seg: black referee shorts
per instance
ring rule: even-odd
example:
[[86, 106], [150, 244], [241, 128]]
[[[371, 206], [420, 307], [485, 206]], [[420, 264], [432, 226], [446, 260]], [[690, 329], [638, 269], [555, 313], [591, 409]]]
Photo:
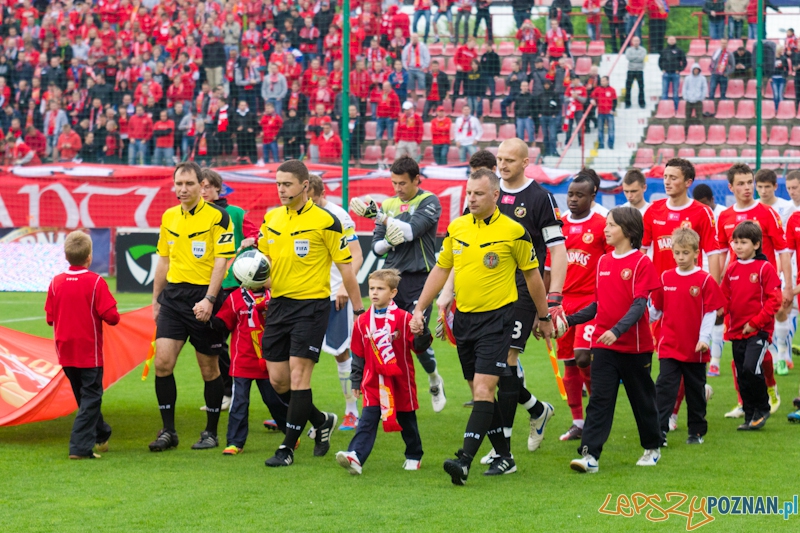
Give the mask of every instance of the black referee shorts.
[[[398, 287], [398, 291], [394, 299], [395, 304], [401, 309], [413, 314], [415, 308], [423, 289], [429, 273], [427, 272], [406, 272], [401, 274], [401, 279]], [[427, 324], [431, 317], [432, 303], [424, 312]]]
[[537, 311], [534, 303], [529, 293], [526, 285], [521, 286], [517, 285], [518, 298], [513, 304], [513, 314], [514, 326], [511, 335], [511, 342], [510, 347], [518, 350], [523, 354], [527, 341], [531, 335], [533, 325]]
[[269, 301], [262, 343], [264, 357], [267, 361], [274, 362], [288, 361], [290, 356], [310, 359], [316, 363], [319, 359], [321, 349], [328, 323], [331, 306], [329, 298], [302, 300], [298, 300], [282, 297], [278, 297]]
[[486, 312], [470, 313], [464, 313], [457, 310], [454, 317], [453, 332], [456, 339], [457, 350], [462, 367], [462, 371], [466, 380], [473, 380], [475, 373], [497, 376], [503, 376], [512, 375], [507, 363], [508, 351], [511, 343], [514, 326], [514, 308], [512, 303], [498, 309]]
[[[195, 317], [193, 307], [208, 294], [208, 286], [183, 283], [175, 284], [169, 283], [160, 294], [157, 300], [161, 306], [157, 320], [156, 338], [165, 338], [184, 341], [188, 338], [190, 343], [199, 353], [211, 356], [218, 356], [222, 348], [222, 342], [219, 335], [214, 332], [209, 323], [200, 322]], [[212, 314], [216, 314], [222, 304], [219, 298], [213, 309]]]

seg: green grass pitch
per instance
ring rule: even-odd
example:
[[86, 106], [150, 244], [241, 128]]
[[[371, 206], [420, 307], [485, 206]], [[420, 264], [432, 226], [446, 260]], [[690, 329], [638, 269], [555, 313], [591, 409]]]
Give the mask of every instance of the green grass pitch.
[[[135, 531], [388, 531], [442, 532], [447, 531], [686, 531], [686, 518], [673, 513], [665, 522], [653, 523], [645, 517], [647, 507], [631, 517], [605, 515], [599, 511], [609, 493], [613, 511], [618, 495], [684, 493], [690, 496], [778, 496], [781, 503], [799, 493], [796, 469], [799, 427], [785, 421], [798, 386], [798, 370], [778, 379], [784, 405], [761, 432], [736, 432], [738, 422], [722, 418], [735, 402], [727, 347], [722, 377], [709, 379], [716, 392], [709, 406], [709, 433], [703, 446], [685, 445], [685, 410], [659, 465], [650, 469], [633, 465], [642, 452], [624, 389], [620, 391], [615, 424], [595, 475], [578, 475], [567, 467], [576, 454], [577, 443], [557, 440], [572, 422], [566, 403], [560, 399], [543, 343], [531, 341], [523, 360], [530, 390], [555, 406], [556, 415], [549, 424], [541, 450], [527, 452], [528, 417], [521, 408], [517, 414], [513, 446], [519, 472], [499, 478], [482, 477], [483, 466], [475, 464], [466, 487], [453, 487], [441, 464], [459, 448], [469, 411], [461, 405], [470, 398], [454, 349], [437, 340], [435, 347], [449, 402], [441, 414], [432, 413], [424, 372], [417, 371], [421, 406], [418, 415], [425, 453], [420, 472], [403, 472], [403, 445], [399, 434], [381, 434], [361, 477], [352, 477], [334, 462], [334, 452], [346, 448], [352, 433], [334, 432], [331, 453], [323, 458], [312, 457], [313, 442], [304, 436], [292, 468], [268, 469], [263, 464], [282, 440], [261, 426], [268, 413], [255, 392], [252, 396], [249, 438], [243, 455], [224, 458], [221, 447], [212, 451], [191, 451], [190, 446], [204, 426], [202, 383], [193, 355], [185, 349], [175, 370], [178, 384], [177, 421], [181, 444], [176, 450], [155, 455], [146, 448], [160, 427], [152, 377], [142, 383], [140, 366], [105, 393], [103, 411], [114, 430], [110, 449], [99, 461], [68, 461], [68, 438], [73, 417], [18, 427], [0, 428], [0, 479], [0, 532]], [[43, 317], [44, 294], [0, 293], [0, 325], [42, 336], [53, 336]], [[797, 531], [800, 517], [715, 515], [713, 520], [700, 531]], [[342, 414], [344, 406], [333, 357], [323, 356], [313, 378], [314, 399], [319, 408]], [[148, 305], [149, 295], [117, 294], [121, 311]], [[223, 414], [220, 427], [223, 447], [227, 416]], [[488, 440], [480, 452], [489, 452]]]

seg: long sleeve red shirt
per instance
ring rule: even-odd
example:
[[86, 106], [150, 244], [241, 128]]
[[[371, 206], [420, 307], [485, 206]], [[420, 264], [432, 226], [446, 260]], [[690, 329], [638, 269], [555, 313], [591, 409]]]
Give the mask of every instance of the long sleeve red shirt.
[[420, 143], [422, 142], [423, 132], [423, 119], [416, 113], [409, 117], [404, 114], [400, 115], [395, 131], [395, 141], [406, 141]]

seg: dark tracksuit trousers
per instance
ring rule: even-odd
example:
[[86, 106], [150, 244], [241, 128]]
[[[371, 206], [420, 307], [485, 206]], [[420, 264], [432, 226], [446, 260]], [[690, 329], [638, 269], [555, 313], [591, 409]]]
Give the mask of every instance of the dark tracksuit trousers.
[[[229, 335], [226, 331], [221, 333], [222, 338], [221, 342], [222, 346], [221, 352], [218, 358], [219, 367], [223, 382], [224, 391], [224, 395], [231, 397], [232, 393], [233, 382], [229, 372], [231, 362], [230, 360], [229, 347], [227, 342]], [[238, 289], [236, 287], [232, 288], [222, 288], [218, 297], [218, 305], [217, 309], [221, 307], [233, 291]]]
[[[355, 451], [362, 465], [366, 462], [374, 446], [381, 417], [380, 406], [363, 407], [355, 434], [349, 445], [348, 451]], [[401, 435], [406, 445], [405, 455], [406, 459], [421, 460], [423, 453], [421, 439], [417, 423], [415, 411], [405, 412], [396, 412], [398, 424], [402, 427]]]
[[[402, 272], [402, 277], [398, 287], [398, 291], [394, 299], [395, 304], [401, 309], [413, 314], [414, 309], [421, 293], [428, 276], [428, 272]], [[430, 374], [437, 369], [434, 348], [430, 347], [424, 352], [417, 354], [417, 358], [426, 373]], [[432, 308], [432, 304], [424, 312], [426, 323], [430, 322]]]
[[623, 383], [638, 427], [641, 446], [645, 449], [656, 449], [660, 447], [662, 440], [659, 426], [655, 387], [650, 374], [652, 366], [652, 352], [635, 354], [623, 353], [608, 349], [592, 348], [593, 358], [591, 365], [592, 392], [586, 411], [586, 417], [579, 454], [585, 450], [598, 460], [611, 431], [620, 381]]
[[762, 369], [763, 360], [769, 345], [767, 332], [760, 332], [754, 336], [746, 339], [732, 341], [732, 351], [737, 373], [737, 379], [746, 421], [751, 421], [756, 414], [762, 414], [770, 410], [767, 388]]
[[103, 391], [103, 367], [85, 368], [63, 367], [64, 372], [70, 383], [79, 409], [73, 424], [69, 446], [69, 455], [91, 456], [95, 444], [105, 442], [110, 436], [112, 431], [110, 426], [104, 421], [101, 411], [101, 407]]
[[705, 388], [706, 382], [706, 363], [688, 363], [669, 358], [659, 359], [660, 365], [660, 372], [655, 385], [661, 433], [666, 434], [669, 430], [669, 419], [673, 412], [682, 379], [684, 383], [687, 408], [688, 434], [704, 436], [707, 432]]
[[264, 402], [268, 408], [280, 431], [285, 432], [288, 405], [276, 393], [268, 379], [256, 379], [233, 377], [233, 395], [228, 418], [227, 444], [243, 448], [248, 435], [249, 423], [249, 410], [251, 385], [255, 381]]

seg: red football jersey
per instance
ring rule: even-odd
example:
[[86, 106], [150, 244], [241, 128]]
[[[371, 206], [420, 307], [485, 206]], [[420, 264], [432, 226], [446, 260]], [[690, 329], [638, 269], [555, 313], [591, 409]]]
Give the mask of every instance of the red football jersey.
[[[800, 211], [795, 211], [789, 218], [786, 224], [786, 233], [785, 233], [787, 244], [787, 249], [788, 249], [796, 253], [796, 258], [800, 258]], [[797, 277], [797, 281], [800, 282], [800, 271]]]
[[[642, 244], [644, 248], [653, 247], [653, 262], [659, 274], [677, 267], [673, 257], [671, 236], [675, 229], [687, 227], [692, 229], [700, 235], [700, 249], [707, 254], [720, 253], [720, 248], [717, 239], [714, 215], [711, 209], [697, 201], [693, 200], [685, 206], [678, 208], [670, 207], [668, 198], [654, 201], [644, 214], [644, 234]], [[701, 266], [702, 255], [698, 255], [698, 266]]]
[[230, 347], [230, 361], [229, 376], [234, 377], [256, 379], [269, 379], [269, 374], [266, 367], [262, 368], [259, 358], [264, 327], [266, 310], [270, 297], [269, 290], [264, 293], [255, 293], [248, 291], [254, 303], [252, 313], [240, 288], [232, 291], [215, 316], [225, 324], [226, 329], [232, 332]]
[[758, 331], [767, 331], [770, 342], [774, 328], [774, 316], [782, 304], [781, 282], [774, 267], [767, 261], [754, 259], [742, 261], [737, 259], [730, 264], [723, 277], [721, 288], [727, 304], [727, 314], [725, 318], [725, 340], [736, 340], [754, 336], [756, 332], [745, 335], [742, 330], [748, 322]]
[[709, 312], [715, 312], [726, 304], [721, 290], [710, 274], [697, 267], [691, 272], [682, 272], [678, 269], [668, 270], [661, 275], [662, 288], [653, 292], [651, 298], [653, 306], [657, 309], [663, 311], [657, 350], [660, 358], [668, 358], [690, 363], [708, 362], [710, 358], [710, 351], [694, 352], [699, 339], [702, 318]]
[[755, 221], [760, 227], [763, 235], [762, 250], [770, 264], [777, 269], [776, 254], [787, 250], [787, 245], [779, 215], [770, 207], [760, 202], [754, 201], [751, 206], [743, 210], [737, 210], [736, 206], [732, 206], [726, 209], [720, 214], [718, 222], [718, 236], [719, 246], [723, 251], [730, 247], [731, 259], [735, 258], [731, 244], [733, 240], [732, 236], [735, 228], [740, 223], [747, 220]]
[[647, 298], [650, 293], [661, 286], [654, 266], [648, 257], [636, 249], [631, 251], [618, 257], [614, 252], [603, 255], [598, 262], [596, 282], [596, 296], [597, 306], [596, 325], [592, 338], [592, 347], [604, 348], [625, 353], [639, 353], [650, 352], [654, 350], [653, 338], [649, 328], [649, 316], [646, 311], [637, 323], [617, 339], [610, 347], [597, 342], [601, 335], [615, 326], [628, 311], [636, 298]]
[[[597, 268], [597, 264], [601, 256], [613, 250], [606, 242], [604, 232], [606, 218], [596, 213], [592, 213], [583, 219], [574, 220], [569, 212], [561, 218], [563, 223], [562, 232], [566, 240], [568, 266], [563, 290], [564, 294], [593, 294], [595, 290]], [[550, 270], [550, 255], [547, 253], [546, 270]]]
[[82, 267], [71, 266], [66, 272], [56, 275], [49, 286], [45, 304], [46, 319], [48, 324], [54, 327], [54, 334], [57, 354], [60, 366], [83, 368], [103, 367], [103, 339], [102, 322], [115, 325], [121, 320], [116, 306], [117, 302], [111, 294], [104, 279], [98, 275]]

